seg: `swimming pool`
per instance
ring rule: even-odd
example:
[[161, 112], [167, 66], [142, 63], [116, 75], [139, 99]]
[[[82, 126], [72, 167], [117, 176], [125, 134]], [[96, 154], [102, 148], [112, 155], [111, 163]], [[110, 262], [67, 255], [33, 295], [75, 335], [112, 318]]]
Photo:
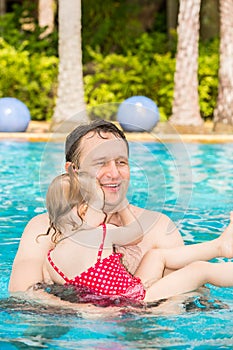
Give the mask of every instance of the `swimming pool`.
[[[64, 164], [62, 143], [42, 143], [18, 142], [9, 140], [0, 142], [0, 170], [1, 174], [0, 181], [0, 299], [1, 320], [0, 325], [0, 349], [31, 349], [35, 348], [58, 349], [221, 349], [232, 349], [233, 345], [232, 319], [233, 303], [232, 299], [233, 288], [222, 289], [210, 286], [203, 302], [198, 296], [190, 297], [190, 303], [185, 302], [187, 311], [183, 310], [180, 314], [169, 312], [167, 314], [153, 310], [120, 309], [111, 313], [93, 312], [84, 316], [58, 313], [47, 309], [34, 310], [25, 303], [21, 305], [13, 304], [9, 301], [7, 289], [12, 262], [16, 252], [22, 231], [27, 221], [36, 214], [44, 212], [44, 196], [49, 182], [53, 176], [62, 171]], [[164, 212], [177, 223], [186, 243], [199, 242], [215, 238], [229, 221], [229, 213], [233, 208], [232, 190], [233, 186], [233, 144], [204, 144], [194, 143], [190, 144], [170, 143], [130, 143], [131, 183], [128, 198], [135, 204]]]

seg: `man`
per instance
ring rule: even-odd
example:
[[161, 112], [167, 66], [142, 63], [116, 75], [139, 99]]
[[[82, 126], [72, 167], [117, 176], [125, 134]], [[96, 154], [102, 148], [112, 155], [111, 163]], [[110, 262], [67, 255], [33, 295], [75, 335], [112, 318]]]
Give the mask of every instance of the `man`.
[[[136, 239], [132, 242], [125, 237], [124, 247], [120, 246], [116, 239], [117, 249], [124, 254], [124, 263], [130, 272], [134, 273], [145, 253], [153, 248], [169, 248], [182, 245], [183, 241], [179, 232], [171, 220], [166, 216], [160, 213], [147, 210], [132, 205], [127, 202], [126, 197], [130, 175], [128, 160], [129, 150], [127, 141], [123, 132], [110, 122], [99, 120], [86, 125], [79, 126], [68, 135], [66, 142], [66, 169], [71, 163], [75, 171], [82, 171], [87, 172], [96, 177], [104, 193], [105, 199], [104, 211], [107, 215], [107, 222], [118, 226], [135, 225], [135, 229], [138, 230]], [[47, 255], [48, 251], [54, 247], [50, 235], [44, 235], [37, 239], [39, 235], [46, 233], [49, 225], [48, 217], [46, 213], [37, 216], [31, 219], [24, 230], [16, 256], [13, 264], [9, 287], [10, 293], [19, 292], [24, 292], [37, 283], [50, 281], [43, 270], [43, 265]], [[122, 220], [121, 211], [126, 205], [131, 213], [127, 220]]]

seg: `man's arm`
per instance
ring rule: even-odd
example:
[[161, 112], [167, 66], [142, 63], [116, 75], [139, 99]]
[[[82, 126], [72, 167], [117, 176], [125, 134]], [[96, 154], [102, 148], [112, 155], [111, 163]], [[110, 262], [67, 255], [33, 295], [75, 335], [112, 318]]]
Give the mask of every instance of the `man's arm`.
[[[106, 222], [124, 228], [124, 241], [119, 241], [113, 242], [121, 245], [130, 244], [134, 244], [138, 239], [142, 239], [139, 245], [142, 251], [143, 255], [149, 250], [155, 248], [172, 248], [184, 245], [183, 239], [179, 231], [173, 221], [167, 216], [159, 212], [152, 211], [137, 207], [130, 204], [118, 212], [108, 216]], [[120, 234], [118, 234], [118, 240], [122, 239]], [[130, 233], [129, 228], [132, 232]]]
[[[182, 237], [179, 231], [173, 221], [167, 216], [161, 213], [149, 211], [145, 211], [145, 215], [141, 221], [142, 225], [144, 229], [144, 236], [142, 240], [138, 245], [140, 247], [143, 257], [150, 249], [159, 248], [173, 248], [183, 246], [184, 242]], [[164, 275], [169, 274], [172, 270], [165, 268]]]
[[183, 239], [179, 231], [173, 221], [167, 216], [161, 213], [149, 211], [144, 211], [146, 212], [139, 217], [141, 217], [140, 221], [143, 228], [144, 236], [142, 242], [139, 244], [144, 254], [148, 250], [155, 248], [172, 248], [184, 245]]
[[53, 246], [50, 235], [38, 237], [41, 234], [45, 234], [48, 228], [49, 224], [48, 218], [47, 214], [40, 214], [30, 220], [25, 229], [21, 238], [20, 244], [12, 267], [12, 271], [10, 279], [9, 288], [9, 292], [13, 293], [26, 291], [31, 286], [39, 282], [43, 282], [44, 277], [43, 274], [43, 264], [47, 253]]

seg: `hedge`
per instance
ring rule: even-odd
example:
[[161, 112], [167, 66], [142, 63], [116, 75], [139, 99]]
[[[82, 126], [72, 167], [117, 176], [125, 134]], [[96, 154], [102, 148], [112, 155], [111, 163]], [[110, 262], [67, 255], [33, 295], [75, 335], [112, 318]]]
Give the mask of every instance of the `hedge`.
[[[171, 113], [174, 83], [175, 59], [171, 53], [154, 53], [152, 44], [148, 36], [144, 36], [144, 39], [134, 52], [130, 51], [125, 55], [113, 53], [105, 56], [96, 50], [89, 49], [90, 62], [83, 66], [84, 76], [85, 98], [88, 106], [92, 107], [107, 103], [118, 103], [133, 95], [143, 95], [149, 97], [157, 103], [163, 120], [168, 119]], [[46, 56], [45, 52], [31, 54], [28, 50], [22, 48], [17, 50], [1, 38], [0, 43], [0, 69], [1, 73], [0, 86], [0, 97], [16, 97], [26, 104], [30, 110], [33, 120], [48, 120], [52, 116], [56, 98], [58, 66], [59, 61], [56, 56]], [[199, 90], [201, 114], [205, 118], [212, 118], [217, 96], [218, 73], [218, 55], [215, 51], [210, 54], [206, 52], [201, 53], [199, 60]]]

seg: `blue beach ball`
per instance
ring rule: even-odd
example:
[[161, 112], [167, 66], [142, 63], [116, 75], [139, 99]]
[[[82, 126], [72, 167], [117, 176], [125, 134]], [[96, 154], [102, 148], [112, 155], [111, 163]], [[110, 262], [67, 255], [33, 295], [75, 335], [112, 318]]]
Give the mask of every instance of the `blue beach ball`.
[[117, 114], [117, 120], [123, 129], [124, 131], [135, 132], [151, 131], [155, 127], [159, 120], [159, 113], [157, 105], [151, 99], [144, 96], [134, 96], [127, 99], [120, 104]]
[[3, 98], [0, 98], [0, 132], [24, 132], [27, 128], [31, 118], [29, 110], [25, 104], [19, 100], [15, 98], [7, 97]]

